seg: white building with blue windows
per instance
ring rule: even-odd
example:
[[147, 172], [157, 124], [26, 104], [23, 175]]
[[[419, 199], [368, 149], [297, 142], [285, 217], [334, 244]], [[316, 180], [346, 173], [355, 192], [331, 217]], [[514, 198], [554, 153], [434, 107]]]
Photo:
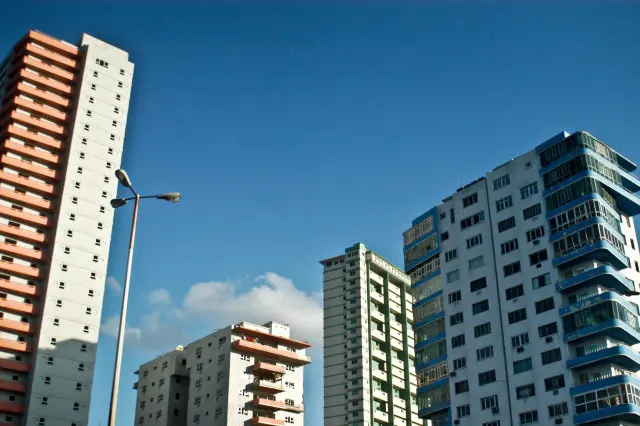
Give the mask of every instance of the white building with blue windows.
[[640, 214], [640, 180], [632, 174], [636, 165], [586, 132], [560, 133], [529, 152], [503, 164], [460, 190], [412, 222], [412, 227], [404, 233], [405, 270], [413, 283], [418, 415], [435, 425], [501, 426], [534, 424], [595, 425], [640, 425], [640, 325], [639, 321], [640, 253], [632, 216]]

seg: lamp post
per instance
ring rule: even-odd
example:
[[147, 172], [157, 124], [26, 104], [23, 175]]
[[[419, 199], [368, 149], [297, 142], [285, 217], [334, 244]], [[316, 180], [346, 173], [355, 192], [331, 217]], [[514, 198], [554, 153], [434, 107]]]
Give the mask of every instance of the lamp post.
[[181, 194], [177, 192], [172, 192], [155, 195], [142, 196], [135, 191], [125, 169], [119, 169], [114, 173], [121, 184], [132, 192], [133, 197], [125, 198], [116, 198], [110, 201], [111, 206], [115, 209], [124, 206], [129, 200], [134, 200], [134, 207], [127, 262], [125, 280], [123, 290], [123, 295], [117, 340], [117, 347], [109, 413], [108, 426], [115, 426], [120, 373], [125, 330], [129, 288], [136, 229], [140, 199], [154, 198], [168, 201], [174, 203], [180, 202]]

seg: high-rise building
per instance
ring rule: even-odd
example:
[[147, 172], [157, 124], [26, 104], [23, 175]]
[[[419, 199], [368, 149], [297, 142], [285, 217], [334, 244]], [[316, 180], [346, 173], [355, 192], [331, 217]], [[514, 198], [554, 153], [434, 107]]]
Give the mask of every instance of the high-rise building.
[[640, 423], [640, 354], [639, 294], [640, 288], [639, 252], [633, 217], [640, 213], [640, 199], [634, 193], [640, 189], [640, 180], [632, 174], [636, 166], [628, 159], [586, 132], [561, 133], [529, 152], [503, 164], [458, 191], [415, 220], [404, 236], [405, 271], [411, 276], [414, 298], [419, 415], [438, 425], [501, 426], [533, 424], [596, 425], [627, 425]]
[[0, 140], [1, 146], [0, 197], [0, 422], [4, 425], [53, 426], [83, 426], [87, 424], [109, 251], [113, 214], [109, 201], [116, 195], [117, 183], [114, 173], [121, 161], [133, 71], [126, 52], [85, 34], [76, 45], [31, 30], [12, 50], [0, 66]]
[[304, 425], [304, 407], [303, 368], [312, 361], [304, 352], [311, 346], [306, 342], [290, 338], [290, 326], [276, 322], [270, 322], [261, 326], [243, 322], [225, 328], [142, 365], [136, 373], [139, 377], [134, 386], [137, 392], [135, 424], [139, 426], [180, 426], [189, 425], [212, 426], [241, 425], [269, 426]]
[[413, 319], [411, 290], [409, 277], [401, 270], [361, 244], [357, 244], [345, 250], [344, 254], [321, 261], [324, 268], [324, 426], [358, 425], [363, 426], [385, 425], [404, 426], [422, 425], [415, 400], [417, 383], [414, 368], [414, 340], [412, 328]]

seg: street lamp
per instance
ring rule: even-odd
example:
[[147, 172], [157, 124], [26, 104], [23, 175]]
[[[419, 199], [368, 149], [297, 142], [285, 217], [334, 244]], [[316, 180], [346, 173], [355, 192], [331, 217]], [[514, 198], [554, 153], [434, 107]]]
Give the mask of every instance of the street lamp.
[[110, 406], [109, 415], [108, 426], [115, 426], [120, 372], [125, 330], [129, 288], [136, 229], [139, 204], [140, 199], [154, 198], [168, 201], [174, 203], [180, 202], [181, 194], [177, 192], [171, 192], [155, 195], [141, 196], [135, 191], [125, 169], [119, 169], [114, 173], [119, 182], [133, 193], [133, 197], [112, 199], [110, 203], [114, 209], [125, 205], [129, 200], [134, 200], [134, 208], [130, 238], [125, 280], [123, 291], [123, 296], [117, 341], [117, 346]]

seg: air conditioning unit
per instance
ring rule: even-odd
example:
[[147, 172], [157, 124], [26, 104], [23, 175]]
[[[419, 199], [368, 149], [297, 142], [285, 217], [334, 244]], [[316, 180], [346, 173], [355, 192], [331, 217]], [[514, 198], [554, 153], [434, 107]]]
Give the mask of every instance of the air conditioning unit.
[[538, 269], [542, 267], [542, 263], [541, 265], [540, 263], [536, 265], [536, 269], [537, 267]]
[[561, 418], [557, 418], [559, 419], [555, 419], [555, 424], [558, 425], [563, 423], [563, 419]]
[[453, 424], [455, 425], [459, 425], [460, 424], [460, 420], [459, 419], [455, 419], [457, 420], [454, 420]]
[[523, 353], [524, 351], [524, 347], [517, 347], [516, 349], [517, 353]]
[[553, 395], [558, 395], [559, 393], [559, 391], [558, 390], [554, 390], [553, 393]]
[[541, 242], [537, 239], [535, 239], [534, 241], [533, 239], [533, 244], [535, 245], [539, 245], [540, 243]]
[[480, 290], [476, 292], [476, 295], [481, 295], [482, 293], [482, 291]]
[[545, 338], [545, 342], [547, 343], [551, 343], [553, 342], [553, 338], [552, 336], [548, 336]]
[[451, 377], [455, 377], [457, 373], [454, 371], [453, 371], [449, 373], [450, 378]]
[[494, 414], [498, 414], [499, 412], [499, 407], [495, 406], [493, 407], [492, 408], [492, 413]]

